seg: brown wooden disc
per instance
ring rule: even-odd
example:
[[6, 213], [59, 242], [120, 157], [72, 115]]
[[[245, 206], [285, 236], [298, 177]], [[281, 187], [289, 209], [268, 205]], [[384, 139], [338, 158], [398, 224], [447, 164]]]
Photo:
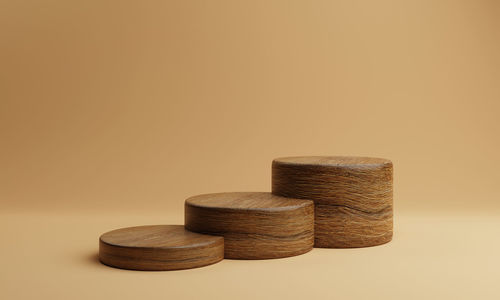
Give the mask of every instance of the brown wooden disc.
[[205, 235], [188, 231], [181, 225], [152, 225], [150, 226], [143, 226], [124, 228], [111, 231], [104, 234], [100, 237], [99, 258], [102, 263], [113, 267], [136, 270], [148, 270], [152, 271], [186, 269], [200, 267], [215, 263], [223, 259], [224, 245], [222, 237]]
[[314, 206], [312, 201], [286, 198], [267, 193], [253, 192], [242, 192], [238, 193], [228, 193], [208, 194], [191, 197], [185, 201], [185, 225], [188, 230], [197, 232], [224, 236], [225, 246], [225, 258], [240, 259], [265, 259], [287, 257], [302, 254], [311, 250], [314, 242]]
[[310, 157], [290, 157], [274, 159], [272, 166], [272, 192], [277, 195], [296, 198], [313, 200], [315, 204], [315, 247], [336, 248], [362, 247], [378, 245], [388, 242], [392, 239], [393, 231], [393, 166], [391, 161], [379, 158], [326, 156], [314, 156]]

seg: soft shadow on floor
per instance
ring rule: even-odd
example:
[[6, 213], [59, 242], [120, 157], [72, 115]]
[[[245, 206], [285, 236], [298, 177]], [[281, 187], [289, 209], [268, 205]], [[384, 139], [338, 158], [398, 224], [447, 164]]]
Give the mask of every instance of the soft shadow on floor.
[[91, 253], [85, 257], [85, 261], [90, 264], [98, 265], [99, 266], [104, 267], [106, 266], [102, 264], [99, 259], [98, 253]]
[[[134, 272], [149, 273], [169, 273], [188, 272], [192, 272], [201, 268], [185, 269], [176, 270], [160, 271], [154, 271], [134, 270], [124, 269], [106, 265], [100, 262], [98, 253], [92, 253], [85, 256], [84, 257], [84, 261], [86, 265], [93, 265], [93, 267], [98, 267], [104, 269], [118, 271]], [[217, 264], [213, 264], [211, 265], [200, 267], [203, 269], [207, 269]]]
[[98, 267], [110, 270], [125, 270], [127, 269], [122, 269], [110, 266], [104, 264], [99, 260], [99, 256], [98, 253], [91, 253], [85, 257], [85, 260], [87, 264], [91, 265], [91, 264]]
[[123, 269], [117, 268], [105, 265], [99, 260], [99, 256], [98, 253], [92, 253], [90, 254], [89, 254], [84, 257], [84, 262], [88, 265], [92, 265], [93, 267], [97, 267], [102, 269], [113, 270], [125, 270]]

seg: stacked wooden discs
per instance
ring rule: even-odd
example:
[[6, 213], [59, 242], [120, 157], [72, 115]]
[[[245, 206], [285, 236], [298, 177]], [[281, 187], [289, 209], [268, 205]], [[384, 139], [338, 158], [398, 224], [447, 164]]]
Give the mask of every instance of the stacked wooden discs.
[[138, 270], [174, 270], [200, 267], [216, 263], [224, 258], [237, 259], [264, 259], [288, 257], [306, 253], [314, 247], [338, 248], [374, 246], [388, 242], [392, 237], [392, 163], [386, 159], [355, 157], [288, 157], [274, 160], [272, 166], [272, 193], [256, 192], [222, 193], [200, 195], [189, 198], [185, 201], [185, 226], [175, 225], [158, 225], [123, 228], [103, 234], [99, 240], [99, 258], [104, 264], [120, 268]]
[[224, 236], [225, 249], [224, 258], [243, 259], [263, 259], [287, 257], [302, 254], [312, 249], [314, 241], [314, 206], [312, 201], [286, 198], [277, 196], [270, 193], [221, 193], [195, 196], [185, 200], [185, 227], [189, 230], [202, 233]]
[[338, 248], [361, 247], [378, 245], [388, 242], [392, 239], [393, 217], [393, 193], [392, 189], [393, 171], [392, 163], [385, 159], [360, 157], [288, 157], [274, 160], [272, 166], [272, 192], [280, 196], [314, 200], [315, 204], [315, 247]]

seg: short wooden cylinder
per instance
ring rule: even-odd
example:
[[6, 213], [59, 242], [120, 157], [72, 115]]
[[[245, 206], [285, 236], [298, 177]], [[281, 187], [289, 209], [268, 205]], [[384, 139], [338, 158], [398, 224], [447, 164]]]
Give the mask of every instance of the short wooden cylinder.
[[267, 193], [221, 193], [201, 195], [189, 198], [185, 203], [185, 226], [188, 230], [201, 233], [224, 236], [224, 257], [234, 259], [267, 259], [294, 256], [310, 251], [313, 247], [314, 239], [314, 206], [312, 201], [285, 198]]
[[100, 237], [99, 244], [99, 258], [102, 263], [110, 266], [125, 269], [154, 271], [186, 269], [200, 267], [215, 263], [223, 259], [224, 245], [222, 237], [205, 235], [187, 231], [182, 225], [155, 225], [151, 226], [143, 226], [124, 228], [107, 232]]
[[393, 231], [393, 166], [391, 161], [385, 159], [360, 157], [325, 157], [291, 157], [275, 159], [272, 164], [272, 192], [277, 195], [296, 198], [313, 200], [315, 204], [315, 247], [332, 248], [344, 248], [373, 246], [386, 243], [392, 239]]

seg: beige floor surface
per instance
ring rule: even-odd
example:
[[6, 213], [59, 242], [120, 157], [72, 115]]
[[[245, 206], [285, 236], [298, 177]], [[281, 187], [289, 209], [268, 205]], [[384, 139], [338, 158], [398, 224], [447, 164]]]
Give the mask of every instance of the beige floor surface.
[[97, 259], [98, 236], [103, 232], [120, 227], [148, 224], [182, 224], [182, 216], [116, 214], [0, 213], [0, 233], [2, 237], [0, 280], [0, 299], [171, 299], [313, 299], [317, 298], [340, 299], [500, 299], [500, 216], [490, 215], [465, 216], [459, 215], [397, 214], [395, 236], [391, 243], [377, 247], [358, 249], [316, 249], [304, 255], [285, 259], [254, 261], [225, 260], [220, 263], [199, 269], [165, 272], [147, 272], [120, 270], [101, 265]]

